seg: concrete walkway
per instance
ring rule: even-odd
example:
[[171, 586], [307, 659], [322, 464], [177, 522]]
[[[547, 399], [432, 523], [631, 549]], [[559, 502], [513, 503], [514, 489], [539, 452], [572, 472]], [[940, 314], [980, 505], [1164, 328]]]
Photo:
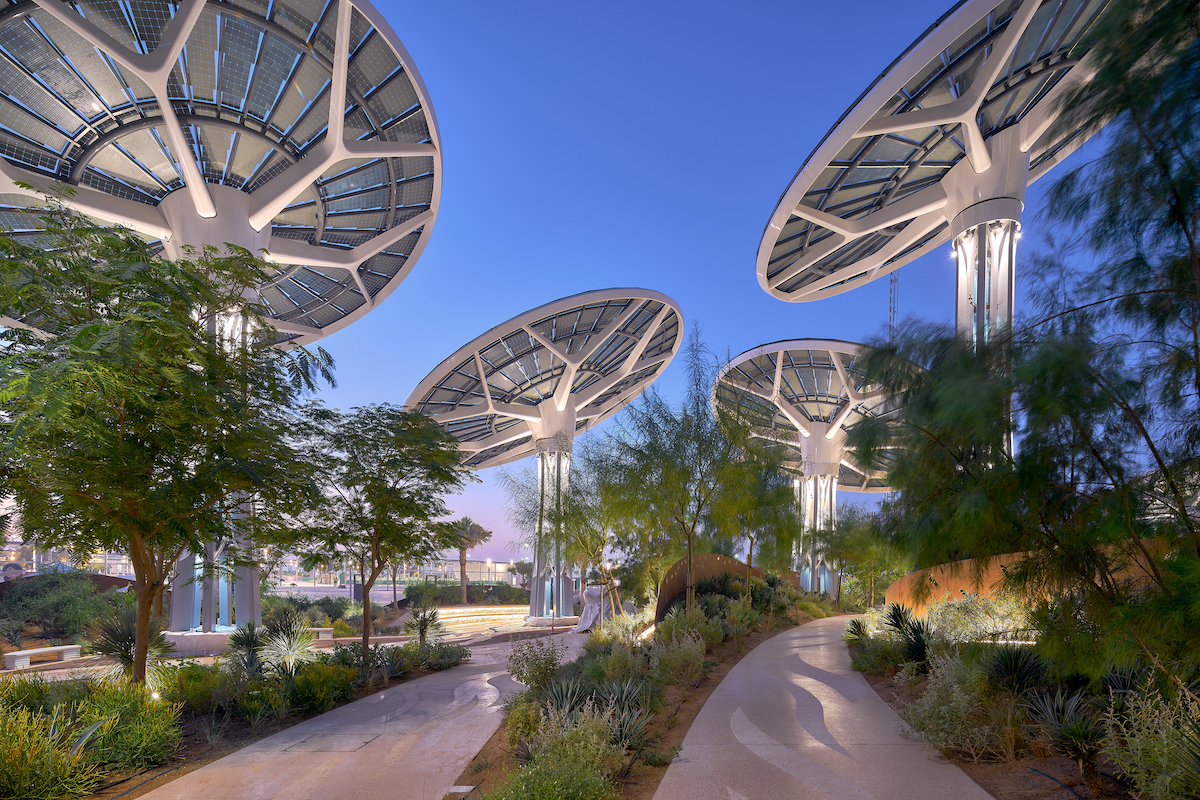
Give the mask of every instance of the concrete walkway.
[[[461, 773], [499, 726], [502, 697], [525, 688], [507, 674], [505, 663], [511, 644], [501, 643], [474, 647], [469, 664], [397, 685], [284, 730], [180, 778], [144, 796], [147, 800], [268, 800], [391, 798], [442, 800]], [[569, 644], [568, 659], [576, 656], [587, 634], [555, 636]]]
[[846, 617], [819, 620], [773, 637], [750, 653], [730, 671], [704, 705], [683, 742], [681, 754], [670, 766], [653, 800], [765, 800], [777, 798], [802, 798], [812, 800], [991, 800], [989, 795], [956, 766], [919, 740], [903, 738], [898, 732], [901, 720], [856, 671], [850, 670], [850, 659], [842, 638]]

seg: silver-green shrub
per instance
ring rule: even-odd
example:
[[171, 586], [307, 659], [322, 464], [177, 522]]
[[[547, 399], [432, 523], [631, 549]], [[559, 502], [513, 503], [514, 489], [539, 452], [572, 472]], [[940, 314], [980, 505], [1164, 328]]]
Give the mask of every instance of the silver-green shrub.
[[1179, 800], [1196, 797], [1200, 792], [1200, 786], [1193, 785], [1176, 769], [1189, 721], [1200, 721], [1200, 703], [1182, 693], [1169, 700], [1152, 687], [1126, 694], [1123, 710], [1110, 705], [1102, 717], [1106, 735], [1105, 753], [1135, 788], [1137, 795], [1148, 800]]

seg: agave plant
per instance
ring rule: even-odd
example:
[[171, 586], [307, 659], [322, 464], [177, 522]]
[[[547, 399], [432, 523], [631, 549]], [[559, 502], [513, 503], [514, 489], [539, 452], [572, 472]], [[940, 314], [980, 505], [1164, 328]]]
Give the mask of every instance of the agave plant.
[[[136, 608], [127, 608], [116, 612], [96, 626], [92, 650], [97, 654], [111, 659], [114, 663], [109, 673], [110, 677], [131, 677], [134, 671], [137, 619]], [[146, 683], [153, 689], [160, 688], [166, 677], [166, 672], [160, 661], [175, 651], [174, 645], [159, 628], [155, 620], [151, 618], [150, 623], [146, 670]]]
[[1191, 720], [1184, 726], [1181, 739], [1170, 755], [1172, 783], [1181, 792], [1180, 796], [1191, 797], [1200, 796], [1200, 720]]
[[265, 666], [260, 655], [260, 650], [265, 640], [266, 634], [263, 627], [250, 621], [229, 636], [228, 641], [228, 664], [233, 671], [247, 678], [262, 674]]
[[984, 663], [984, 670], [987, 677], [992, 684], [1016, 697], [1021, 697], [1041, 685], [1045, 677], [1045, 667], [1040, 657], [1032, 649], [1013, 645], [1003, 645], [995, 650]]
[[865, 641], [870, 638], [869, 628], [864, 620], [860, 618], [855, 618], [848, 623], [844, 634], [844, 639], [851, 644], [857, 644]]
[[566, 679], [553, 682], [545, 691], [545, 701], [547, 708], [556, 712], [563, 718], [569, 720], [575, 719], [585, 704], [590, 698], [582, 683], [575, 679]]
[[1056, 753], [1076, 761], [1084, 779], [1097, 797], [1102, 796], [1102, 784], [1099, 771], [1095, 762], [1103, 747], [1105, 734], [1103, 726], [1081, 693], [1066, 695], [1060, 688], [1053, 696], [1045, 692], [1034, 694], [1026, 704], [1036, 728], [1043, 730], [1050, 749]]

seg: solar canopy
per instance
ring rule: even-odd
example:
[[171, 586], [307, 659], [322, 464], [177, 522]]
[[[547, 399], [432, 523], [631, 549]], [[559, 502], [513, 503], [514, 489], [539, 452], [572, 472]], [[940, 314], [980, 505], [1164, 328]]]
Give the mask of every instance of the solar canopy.
[[492, 329], [456, 351], [427, 376], [409, 398], [407, 405], [432, 417], [459, 439], [468, 466], [482, 468], [512, 462], [536, 452], [539, 441], [557, 439], [561, 449], [569, 453], [571, 440], [625, 406], [663, 372], [681, 345], [683, 318], [675, 302], [660, 293], [639, 289], [608, 289], [579, 294], [536, 308]]
[[[899, 413], [899, 406], [879, 386], [868, 384], [857, 362], [858, 344], [836, 340], [803, 339], [778, 342], [757, 347], [734, 358], [720, 373], [713, 392], [714, 406], [737, 412], [754, 427], [756, 435], [790, 448], [789, 467], [805, 476], [820, 472], [837, 475], [839, 488], [857, 492], [881, 492], [887, 490], [882, 470], [863, 468], [844, 447], [845, 433], [865, 418], [892, 417]], [[888, 460], [887, 450], [881, 458]]]
[[1056, 102], [1072, 81], [1091, 74], [1086, 61], [1090, 33], [1107, 3], [1099, 0], [962, 0], [901, 55], [841, 118], [805, 162], [778, 203], [760, 242], [757, 264], [759, 284], [774, 297], [790, 301], [808, 301], [833, 296], [891, 272], [951, 238], [953, 218], [974, 203], [1001, 195], [1023, 200], [1025, 185], [1039, 179], [1085, 140], [1080, 129], [1055, 131]]
[[286, 338], [303, 344], [343, 327], [381, 302], [411, 270], [431, 231], [440, 192], [439, 135], [425, 87], [402, 44], [378, 11], [365, 1], [329, 0], [6, 0], [0, 14], [0, 221], [22, 239], [39, 242], [38, 198], [15, 182], [47, 187], [54, 180], [75, 188], [74, 207], [103, 221], [124, 224], [178, 256], [181, 246], [231, 242], [255, 251], [264, 247], [278, 268], [258, 290], [267, 313]]

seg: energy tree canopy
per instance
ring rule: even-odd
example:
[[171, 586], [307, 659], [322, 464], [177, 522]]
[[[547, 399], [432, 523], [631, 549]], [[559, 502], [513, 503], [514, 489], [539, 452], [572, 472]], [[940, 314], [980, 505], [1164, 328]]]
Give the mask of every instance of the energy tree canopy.
[[[1082, 130], [1053, 131], [1061, 98], [1073, 82], [1090, 78], [1089, 37], [1108, 0], [961, 0], [882, 73], [817, 146], [790, 183], [767, 224], [758, 250], [757, 273], [761, 287], [774, 297], [791, 302], [810, 301], [839, 294], [894, 271], [951, 238], [957, 239], [998, 220], [1010, 223], [1004, 236], [985, 229], [999, 244], [991, 260], [1010, 259], [1027, 185], [1039, 179], [1085, 140]], [[1011, 318], [1011, 292], [1003, 287], [1012, 277], [988, 260], [977, 272], [996, 271], [994, 286], [983, 278], [976, 284], [972, 257], [989, 249], [973, 244], [960, 255], [960, 328], [966, 315], [988, 316], [992, 327]]]
[[837, 340], [799, 339], [762, 345], [738, 355], [720, 371], [713, 392], [714, 409], [737, 410], [753, 426], [755, 435], [789, 447], [788, 468], [805, 477], [834, 476], [836, 485], [847, 492], [888, 492], [883, 471], [861, 466], [845, 448], [846, 433], [866, 418], [891, 417], [899, 413], [899, 407], [880, 386], [867, 383], [858, 363], [859, 344]]
[[432, 417], [460, 440], [466, 466], [481, 468], [509, 463], [536, 452], [570, 453], [573, 439], [628, 404], [664, 371], [682, 343], [683, 318], [677, 304], [665, 295], [647, 290], [616, 288], [578, 294], [535, 308], [487, 331], [455, 352], [434, 369], [413, 392], [406, 405]]
[[440, 136], [426, 89], [407, 51], [379, 12], [365, 0], [7, 0], [0, 12], [0, 220], [19, 237], [37, 244], [43, 233], [36, 206], [41, 196], [21, 183], [48, 190], [56, 181], [74, 190], [67, 204], [101, 222], [125, 225], [178, 259], [188, 246], [235, 244], [279, 265], [257, 290], [265, 312], [286, 341], [304, 344], [340, 329], [378, 305], [407, 276], [427, 242], [437, 212], [441, 186]]

